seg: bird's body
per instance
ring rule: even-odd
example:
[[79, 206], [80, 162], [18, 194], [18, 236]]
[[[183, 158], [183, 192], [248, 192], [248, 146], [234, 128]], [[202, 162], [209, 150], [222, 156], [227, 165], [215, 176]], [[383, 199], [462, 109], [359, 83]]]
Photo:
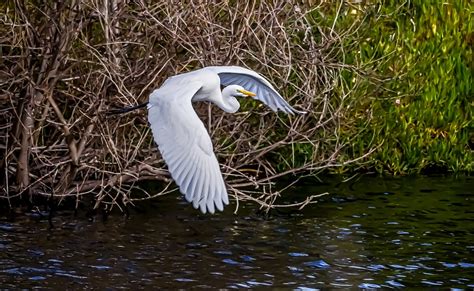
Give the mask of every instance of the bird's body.
[[192, 101], [198, 101], [207, 100], [208, 96], [212, 94], [220, 94], [220, 81], [219, 76], [205, 68], [202, 69], [185, 73], [170, 77], [164, 82], [163, 86], [156, 90], [159, 90], [169, 84], [185, 86], [189, 83], [193, 82], [197, 82], [202, 83], [201, 89], [192, 96]]
[[[233, 113], [239, 109], [240, 105], [235, 97], [242, 97], [251, 96], [262, 101], [275, 111], [279, 109], [290, 114], [297, 113], [302, 113], [292, 108], [275, 90], [268, 81], [253, 71], [244, 68], [232, 66], [224, 67], [208, 67], [168, 78], [161, 87], [153, 91], [150, 97], [148, 105], [149, 114], [148, 118], [151, 126], [154, 138], [173, 178], [180, 189], [181, 193], [185, 195], [186, 200], [193, 203], [194, 208], [199, 208], [204, 213], [209, 212], [214, 214], [215, 208], [222, 211], [225, 204], [229, 203], [227, 192], [217, 159], [214, 154], [212, 142], [204, 125], [197, 115], [192, 106], [192, 102], [199, 101], [208, 101], [214, 103], [226, 112]], [[221, 85], [227, 86], [221, 92]], [[245, 90], [244, 87], [256, 93]]]

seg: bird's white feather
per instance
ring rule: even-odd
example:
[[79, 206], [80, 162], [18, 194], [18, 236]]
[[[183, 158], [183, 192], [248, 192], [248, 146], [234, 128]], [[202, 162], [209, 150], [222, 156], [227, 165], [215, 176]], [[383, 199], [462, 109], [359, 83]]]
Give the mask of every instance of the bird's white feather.
[[[154, 138], [173, 178], [188, 202], [192, 202], [194, 208], [198, 208], [204, 213], [208, 212], [214, 213], [215, 209], [222, 211], [225, 205], [229, 204], [227, 190], [216, 158], [214, 154], [211, 140], [203, 124], [198, 117], [192, 106], [191, 101], [211, 101], [227, 112], [236, 112], [239, 107], [238, 101], [232, 95], [232, 85], [239, 85], [249, 91], [256, 93], [255, 99], [259, 100], [268, 106], [274, 111], [280, 110], [289, 114], [304, 113], [291, 107], [264, 77], [253, 71], [238, 66], [222, 66], [220, 67], [208, 67], [195, 71], [171, 77], [166, 80], [162, 86], [151, 94], [148, 106], [149, 114], [148, 118], [151, 125]], [[220, 92], [220, 84], [227, 86], [225, 95]]]
[[228, 196], [217, 160], [214, 154], [211, 140], [203, 124], [192, 107], [191, 99], [202, 86], [202, 82], [189, 80], [184, 87], [179, 77], [168, 80], [162, 87], [154, 91], [150, 97], [149, 114], [149, 120], [154, 138], [173, 178], [188, 201], [192, 201], [195, 208], [199, 208], [204, 213], [209, 212], [214, 214], [215, 208], [222, 210], [224, 204], [229, 204]]
[[209, 70], [218, 74], [222, 85], [227, 86], [233, 84], [239, 85], [252, 92], [257, 94], [253, 98], [262, 102], [268, 106], [274, 111], [280, 110], [286, 113], [291, 114], [297, 113], [300, 114], [304, 114], [304, 111], [299, 111], [290, 106], [286, 101], [274, 88], [269, 81], [259, 74], [254, 71], [238, 66], [211, 66], [203, 69], [204, 70]]

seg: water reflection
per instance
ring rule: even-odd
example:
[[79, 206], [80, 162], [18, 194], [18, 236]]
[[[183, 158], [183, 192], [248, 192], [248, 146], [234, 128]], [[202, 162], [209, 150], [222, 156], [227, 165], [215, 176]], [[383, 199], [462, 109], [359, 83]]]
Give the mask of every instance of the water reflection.
[[474, 231], [472, 203], [474, 198], [472, 178], [427, 178], [379, 179], [366, 177], [354, 184], [336, 184], [317, 186], [301, 186], [285, 197], [293, 198], [299, 193], [328, 191], [335, 194], [324, 198], [322, 202], [301, 212], [287, 210], [276, 212], [268, 220], [258, 217], [251, 205], [234, 216], [229, 208], [225, 213], [212, 216], [202, 216], [176, 197], [170, 195], [155, 206], [151, 206], [143, 213], [134, 213], [129, 220], [117, 215], [106, 221], [90, 222], [83, 217], [74, 218], [71, 213], [64, 212], [53, 220], [57, 229], [48, 230], [48, 221], [23, 217], [14, 222], [0, 221], [0, 281], [3, 288], [46, 286], [53, 288], [132, 288], [159, 287], [172, 289], [193, 287], [212, 288], [252, 288], [266, 286], [304, 289], [322, 287], [365, 288], [417, 286], [474, 287]]

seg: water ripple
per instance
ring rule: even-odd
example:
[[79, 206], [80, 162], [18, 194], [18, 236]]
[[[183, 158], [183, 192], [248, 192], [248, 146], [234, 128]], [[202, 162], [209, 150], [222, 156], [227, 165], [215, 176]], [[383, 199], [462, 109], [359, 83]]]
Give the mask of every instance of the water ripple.
[[[42, 285], [52, 289], [168, 289], [172, 290], [193, 288], [214, 289], [224, 288], [251, 289], [262, 287], [303, 290], [332, 288], [351, 289], [408, 288], [474, 288], [473, 239], [472, 206], [465, 201], [473, 198], [471, 177], [466, 182], [441, 178], [421, 180], [400, 178], [393, 181], [362, 177], [358, 187], [348, 189], [342, 184], [330, 188], [339, 198], [333, 200], [329, 197], [296, 213], [285, 210], [263, 218], [252, 205], [241, 203], [238, 216], [227, 210], [212, 216], [200, 215], [186, 204], [178, 205], [176, 196], [168, 195], [161, 197], [149, 212], [134, 213], [127, 220], [118, 215], [105, 222], [99, 219], [90, 221], [62, 214], [54, 218], [56, 229], [50, 229], [47, 220], [36, 220], [29, 216], [13, 222], [0, 220], [0, 280], [2, 288], [15, 290], [20, 286], [30, 290]], [[298, 200], [298, 193], [319, 193], [322, 189], [309, 187], [300, 189], [281, 197]], [[428, 194], [418, 191], [423, 188], [436, 189]]]
[[325, 269], [330, 267], [330, 265], [323, 260], [317, 260], [313, 261], [305, 262], [304, 265], [307, 266], [321, 269]]

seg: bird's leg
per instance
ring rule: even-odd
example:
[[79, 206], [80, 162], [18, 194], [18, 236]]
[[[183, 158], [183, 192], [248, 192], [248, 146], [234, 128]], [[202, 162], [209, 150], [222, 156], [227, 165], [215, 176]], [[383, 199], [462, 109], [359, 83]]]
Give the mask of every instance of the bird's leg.
[[143, 103], [136, 106], [122, 108], [118, 109], [114, 109], [107, 111], [107, 115], [121, 114], [130, 112], [131, 111], [145, 107], [148, 105], [148, 102]]

